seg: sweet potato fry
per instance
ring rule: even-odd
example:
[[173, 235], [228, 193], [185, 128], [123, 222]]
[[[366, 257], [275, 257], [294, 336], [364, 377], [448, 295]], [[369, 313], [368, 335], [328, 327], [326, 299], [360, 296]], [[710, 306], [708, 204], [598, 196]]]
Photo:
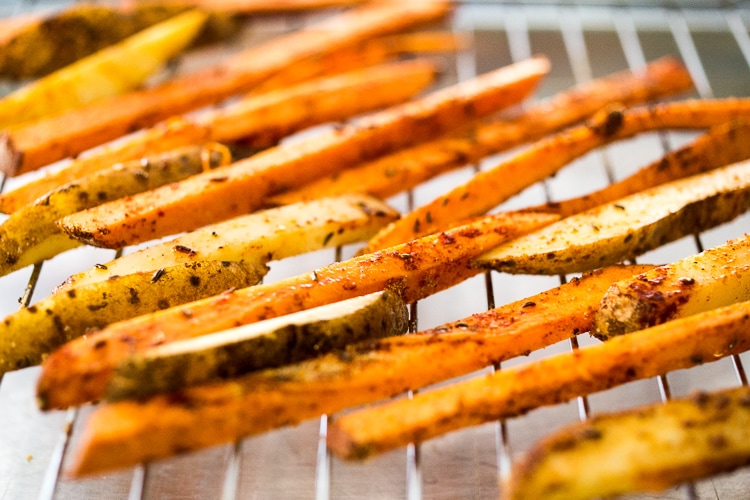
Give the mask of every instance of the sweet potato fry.
[[491, 72], [471, 80], [433, 92], [422, 98], [369, 115], [353, 124], [319, 134], [292, 145], [276, 147], [210, 173], [201, 174], [181, 182], [74, 214], [59, 221], [60, 226], [70, 235], [92, 245], [117, 248], [188, 230], [256, 210], [262, 206], [266, 197], [286, 188], [299, 186], [312, 179], [344, 169], [351, 165], [436, 136], [449, 130], [495, 112], [526, 97], [549, 68], [546, 58], [536, 57]]
[[276, 0], [272, 1], [264, 0], [125, 0], [121, 3], [127, 6], [138, 5], [173, 5], [198, 7], [215, 11], [251, 14], [270, 13], [309, 10], [336, 7], [352, 6], [364, 3], [369, 0]]
[[403, 399], [340, 416], [328, 428], [328, 445], [340, 457], [360, 459], [413, 442], [421, 442], [459, 428], [522, 414], [543, 405], [551, 405], [628, 382], [698, 365], [750, 349], [750, 303], [744, 302], [672, 321], [648, 329], [614, 338], [602, 344], [551, 357], [516, 368], [498, 371], [492, 375], [417, 394], [410, 400]]
[[647, 251], [688, 235], [697, 233], [729, 221], [750, 209], [750, 159], [745, 161], [651, 188], [563, 219], [557, 223], [497, 247], [476, 259], [475, 264], [479, 267], [517, 274], [561, 274], [585, 271], [636, 257]]
[[750, 462], [750, 388], [741, 387], [710, 393], [700, 391], [688, 397], [616, 413], [597, 415], [588, 421], [568, 426], [543, 439], [513, 465], [510, 480], [501, 487], [503, 500], [542, 498], [546, 500], [566, 500], [613, 497], [618, 495], [649, 491], [660, 491], [684, 482], [693, 481], [722, 472], [729, 472]]
[[6, 372], [38, 364], [50, 352], [64, 343], [85, 334], [88, 329], [95, 329], [114, 322], [201, 298], [215, 295], [234, 288], [251, 286], [259, 282], [266, 271], [265, 267], [218, 261], [204, 261], [175, 265], [156, 272], [140, 272], [72, 289], [65, 293], [53, 295], [6, 317], [0, 325], [0, 379]]
[[750, 235], [746, 234], [726, 243], [666, 265], [660, 266], [648, 272], [613, 284], [604, 295], [596, 316], [593, 334], [602, 340], [658, 324], [669, 320], [737, 302], [750, 300]]
[[115, 165], [111, 169], [97, 172], [52, 191], [33, 204], [28, 205], [15, 212], [0, 224], [0, 276], [47, 259], [80, 245], [81, 243], [69, 237], [59, 229], [55, 222], [61, 217], [106, 201], [140, 192], [180, 180], [231, 161], [231, 153], [222, 145], [214, 145], [186, 147], [159, 155]]
[[433, 62], [425, 60], [411, 60], [377, 65], [330, 77], [311, 80], [295, 86], [248, 97], [228, 107], [211, 112], [197, 119], [206, 130], [210, 141], [231, 142], [241, 139], [243, 144], [255, 148], [265, 148], [275, 145], [279, 139], [304, 128], [321, 123], [344, 120], [363, 113], [398, 104], [408, 100], [427, 88], [434, 80], [438, 69]]
[[454, 52], [468, 46], [468, 42], [459, 34], [440, 31], [425, 31], [421, 32], [408, 32], [379, 36], [365, 40], [357, 44], [340, 49], [335, 52], [305, 59], [283, 69], [268, 78], [251, 90], [250, 95], [278, 89], [310, 79], [333, 75], [418, 54], [423, 55], [438, 52]]
[[561, 128], [583, 119], [614, 102], [630, 106], [687, 90], [692, 84], [688, 73], [682, 64], [672, 58], [666, 57], [649, 63], [643, 70], [635, 72], [621, 72], [574, 87], [542, 102], [529, 104], [521, 114], [511, 118], [505, 117], [471, 127], [468, 131], [462, 130], [449, 136], [412, 147], [330, 176], [324, 177], [292, 191], [274, 196], [270, 202], [282, 204], [319, 197], [355, 192], [364, 192], [384, 199], [413, 187], [443, 172], [460, 167], [485, 157], [540, 138]]
[[37, 119], [46, 116], [54, 115], [133, 90], [192, 42], [207, 18], [207, 14], [197, 10], [191, 10], [161, 22], [44, 77], [23, 86], [0, 100], [0, 129]]
[[[294, 425], [307, 419], [385, 398], [470, 372], [541, 347], [589, 329], [597, 298], [612, 280], [647, 266], [618, 266], [595, 272], [543, 293], [412, 335], [352, 345], [344, 351], [294, 365], [267, 370], [222, 384], [191, 389], [184, 388], [175, 395], [154, 398], [136, 403], [120, 403], [104, 407], [95, 413], [87, 425], [75, 472], [82, 474], [165, 456], [177, 449], [184, 451], [239, 438], [285, 425]], [[224, 415], [221, 425], [210, 426], [212, 435], [204, 431], [196, 441], [196, 432], [184, 432], [187, 427], [208, 429], [203, 423], [209, 415]], [[134, 407], [138, 408], [139, 420], [123, 433], [123, 419]], [[119, 439], [128, 451], [116, 454], [105, 450], [121, 450]], [[184, 414], [184, 419], [173, 418], [176, 413]]]
[[96, 333], [68, 344], [48, 357], [38, 383], [38, 393], [45, 408], [63, 407], [101, 398], [114, 365], [128, 355], [151, 346], [157, 338], [165, 342], [209, 333], [384, 289], [388, 286], [400, 286], [404, 301], [410, 303], [453, 285], [477, 273], [469, 262], [486, 249], [556, 220], [557, 216], [545, 214], [524, 214], [511, 216], [503, 215], [485, 217], [463, 226], [379, 252], [329, 265], [309, 273], [277, 282], [234, 291], [228, 294], [113, 325]]
[[750, 99], [726, 99], [722, 100], [694, 100], [673, 102], [634, 108], [629, 110], [615, 109], [605, 110], [587, 124], [569, 129], [549, 138], [543, 139], [509, 160], [479, 173], [466, 183], [416, 209], [385, 229], [370, 242], [363, 252], [375, 250], [431, 232], [450, 222], [484, 213], [531, 185], [553, 174], [576, 158], [600, 146], [645, 132], [660, 129], [696, 129], [705, 128], [736, 119], [749, 117], [750, 111]]
[[[281, 70], [307, 58], [334, 52], [338, 49], [356, 44], [370, 37], [392, 33], [440, 19], [450, 11], [450, 3], [444, 0], [436, 0], [425, 2], [379, 2], [363, 6], [289, 35], [278, 37], [246, 50], [215, 66], [180, 76], [161, 85], [96, 103], [71, 113], [66, 113], [53, 120], [43, 120], [33, 127], [25, 127], [22, 134], [7, 134], [0, 145], [0, 170], [8, 175], [16, 175], [76, 154], [141, 128], [153, 125], [172, 116], [216, 102], [238, 93], [246, 91]], [[44, 145], [42, 149], [33, 148], [33, 144]], [[37, 149], [37, 155], [26, 148]]]
[[176, 117], [79, 158], [67, 167], [28, 183], [8, 193], [0, 194], [0, 212], [11, 213], [57, 187], [115, 163], [165, 151], [183, 146], [200, 144], [210, 140], [221, 142], [235, 142], [242, 138], [244, 145], [254, 148], [263, 148], [273, 144], [285, 135], [306, 127], [330, 121], [344, 120], [358, 114], [403, 102], [425, 88], [433, 79], [435, 67], [427, 61], [406, 62], [375, 65], [369, 68], [350, 71], [337, 76], [318, 78], [282, 89], [259, 94], [255, 92], [248, 96], [219, 110], [206, 112], [196, 118]]
[[750, 158], [750, 122], [740, 120], [720, 124], [712, 127], [704, 134], [691, 143], [668, 153], [660, 159], [629, 176], [602, 189], [579, 197], [521, 209], [525, 211], [541, 211], [566, 217], [664, 183], [693, 175]]

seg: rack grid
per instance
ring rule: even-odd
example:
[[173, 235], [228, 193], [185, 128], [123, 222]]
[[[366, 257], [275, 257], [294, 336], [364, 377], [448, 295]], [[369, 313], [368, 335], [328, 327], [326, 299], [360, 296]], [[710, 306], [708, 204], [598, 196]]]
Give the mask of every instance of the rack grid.
[[[640, 381], [563, 404], [536, 410], [522, 417], [475, 427], [389, 453], [363, 463], [346, 463], [332, 457], [325, 446], [327, 417], [183, 456], [83, 480], [69, 480], [63, 472], [90, 407], [43, 414], [36, 409], [33, 393], [38, 369], [32, 368], [8, 374], [0, 386], [0, 499], [57, 499], [120, 498], [135, 499], [248, 498], [381, 498], [386, 499], [497, 498], [500, 478], [507, 474], [512, 461], [546, 432], [594, 414], [678, 397], [699, 389], [710, 390], [746, 383], [747, 354], [648, 380]], [[675, 55], [685, 62], [696, 84], [695, 97], [750, 96], [750, 11], [744, 2], [533, 2], [459, 1], [449, 28], [472, 36], [472, 48], [446, 58], [442, 85], [465, 79], [537, 53], [547, 54], [554, 66], [534, 99], [543, 98], [572, 85], [625, 68], [636, 68], [663, 55]], [[692, 133], [649, 133], [596, 151], [576, 161], [554, 177], [527, 190], [497, 208], [508, 209], [578, 195], [613, 182], [696, 136]], [[487, 273], [424, 300], [411, 308], [412, 319], [421, 330], [551, 288], [570, 277], [532, 277]], [[45, 296], [68, 275], [112, 256], [111, 251], [84, 247], [0, 279], [2, 315]], [[655, 494], [628, 497], [676, 499], [743, 498], [750, 487], [750, 471], [742, 470]], [[747, 232], [748, 215], [718, 228], [680, 240], [643, 255], [638, 261], [656, 263], [673, 261]], [[402, 211], [421, 204], [506, 156], [498, 155], [435, 179], [388, 201]], [[249, 21], [240, 43], [245, 44], [313, 22], [328, 13], [281, 15]], [[297, 274], [354, 254], [356, 245], [330, 251], [321, 251], [273, 264], [267, 282]], [[585, 335], [468, 376], [475, 376], [595, 342]], [[11, 0], [0, 5], [0, 17], [61, 7], [70, 1]], [[170, 67], [175, 72], [216, 54], [203, 53]], [[4, 189], [11, 189], [26, 178], [3, 180]], [[0, 92], [13, 88], [5, 83]]]

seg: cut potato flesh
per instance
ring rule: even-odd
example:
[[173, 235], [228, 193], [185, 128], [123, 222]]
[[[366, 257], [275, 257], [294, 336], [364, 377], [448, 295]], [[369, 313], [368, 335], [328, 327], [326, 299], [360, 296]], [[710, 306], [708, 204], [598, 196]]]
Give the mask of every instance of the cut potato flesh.
[[225, 260], [251, 263], [261, 266], [272, 260], [276, 260], [324, 248], [365, 240], [383, 226], [398, 217], [398, 212], [375, 198], [357, 195], [348, 195], [285, 206], [231, 219], [225, 222], [208, 226], [166, 242], [154, 245], [71, 276], [58, 290], [104, 280], [116, 275], [130, 274], [139, 270], [153, 270], [183, 262], [206, 260]]
[[672, 319], [743, 301], [750, 300], [750, 235], [745, 235], [721, 245], [670, 264], [658, 267], [628, 279], [613, 284], [604, 296], [596, 316], [593, 334], [602, 340], [659, 324]]
[[107, 324], [210, 296], [235, 288], [249, 286], [258, 283], [264, 273], [265, 269], [252, 269], [238, 263], [212, 261], [182, 264], [155, 272], [141, 272], [70, 290], [65, 293], [52, 295], [28, 307], [23, 308], [8, 316], [0, 324], [0, 378], [6, 372], [38, 364], [54, 349], [92, 329], [102, 328]]
[[713, 393], [699, 392], [686, 398], [612, 414], [599, 415], [588, 421], [566, 427], [541, 441], [525, 454], [524, 458], [514, 464], [509, 481], [502, 490], [502, 500], [542, 498], [549, 500], [569, 500], [607, 497], [643, 491], [660, 491], [683, 482], [733, 470], [750, 462], [750, 389], [743, 387]]
[[0, 226], [0, 276], [52, 257], [82, 244], [60, 230], [56, 223], [59, 218], [102, 203], [164, 185], [216, 167], [231, 161], [231, 156], [225, 148], [195, 146], [183, 148], [167, 153], [119, 164], [64, 185], [42, 197], [36, 203], [27, 205], [10, 215]]
[[560, 274], [586, 271], [636, 257], [644, 252], [684, 236], [705, 230], [730, 220], [746, 211], [750, 205], [750, 161], [745, 161], [706, 173], [675, 181], [644, 191], [566, 218], [556, 223], [496, 248], [475, 260], [478, 266], [516, 274]]
[[186, 47], [200, 31], [208, 15], [202, 11], [193, 10], [178, 15], [148, 28], [116, 44], [84, 58], [22, 88], [0, 100], [0, 129], [48, 115], [55, 114], [136, 88], [170, 59]]

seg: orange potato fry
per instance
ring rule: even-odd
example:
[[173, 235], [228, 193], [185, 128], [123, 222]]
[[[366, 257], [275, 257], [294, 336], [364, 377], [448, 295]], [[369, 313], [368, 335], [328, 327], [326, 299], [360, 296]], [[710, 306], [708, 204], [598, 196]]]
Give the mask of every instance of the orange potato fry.
[[576, 158], [603, 145], [649, 131], [672, 128], [699, 129], [750, 116], [750, 99], [730, 99], [677, 101], [628, 109], [605, 110], [586, 124], [572, 128], [539, 141], [512, 158], [490, 169], [481, 171], [466, 183], [418, 208], [386, 227], [368, 243], [363, 252], [376, 250], [438, 230], [441, 226], [484, 213], [531, 185], [555, 173]]
[[354, 164], [433, 137], [487, 115], [519, 101], [528, 95], [549, 69], [548, 59], [536, 57], [491, 72], [468, 81], [436, 91], [419, 99], [372, 114], [350, 125], [327, 131], [291, 145], [272, 148], [247, 159], [177, 183], [74, 214], [59, 221], [60, 226], [71, 236], [93, 245], [116, 248], [192, 229], [261, 208], [267, 196], [333, 172], [343, 170]]

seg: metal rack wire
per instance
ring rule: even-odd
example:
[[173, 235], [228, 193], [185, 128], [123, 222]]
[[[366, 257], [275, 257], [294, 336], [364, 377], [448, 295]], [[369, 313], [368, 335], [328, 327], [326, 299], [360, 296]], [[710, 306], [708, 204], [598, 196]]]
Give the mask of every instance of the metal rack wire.
[[[325, 446], [328, 417], [169, 460], [80, 481], [68, 480], [62, 473], [90, 407], [41, 415], [32, 398], [36, 368], [8, 374], [0, 386], [0, 498], [78, 499], [95, 498], [161, 499], [178, 498], [315, 498], [320, 500], [346, 498], [496, 498], [499, 491], [498, 479], [506, 475], [514, 458], [542, 435], [561, 425], [598, 413], [676, 397], [697, 389], [713, 389], [747, 383], [743, 355], [596, 394], [570, 403], [537, 410], [525, 416], [457, 432], [416, 446], [412, 445], [358, 465], [333, 459]], [[750, 95], [750, 38], [747, 33], [750, 11], [743, 2], [689, 2], [664, 4], [651, 2], [539, 2], [531, 5], [474, 0], [461, 2], [450, 27], [473, 36], [473, 48], [447, 60], [446, 81], [461, 80], [536, 53], [548, 54], [554, 67], [537, 95], [543, 97], [580, 82], [624, 68], [636, 68], [664, 54], [677, 55], [686, 63], [694, 79], [698, 97]], [[525, 191], [499, 208], [509, 208], [577, 195], [620, 178], [689, 139], [694, 133], [649, 134], [608, 147], [578, 160], [555, 177]], [[556, 285], [569, 277], [526, 277], [492, 273], [474, 278], [412, 306], [412, 323], [422, 329], [521, 298]], [[27, 304], [44, 295], [70, 273], [99, 261], [102, 250], [83, 248], [0, 279], [3, 297], [0, 312], [7, 315], [21, 304]], [[656, 263], [672, 261], [746, 232], [750, 218], [746, 217], [691, 238], [685, 238], [642, 256], [639, 260]], [[750, 485], [750, 471], [742, 471], [640, 498], [743, 498]], [[407, 194], [388, 200], [403, 211], [429, 200], [478, 170], [499, 161], [500, 155], [433, 180]], [[267, 280], [277, 280], [351, 255], [353, 247], [307, 255], [275, 264]], [[498, 370], [593, 342], [586, 335], [486, 370]], [[57, 7], [68, 1], [13, 0], [0, 6], [0, 16]], [[253, 32], [283, 31], [308, 22], [310, 18], [285, 16], [252, 24]], [[11, 190], [16, 179], [2, 183]]]

